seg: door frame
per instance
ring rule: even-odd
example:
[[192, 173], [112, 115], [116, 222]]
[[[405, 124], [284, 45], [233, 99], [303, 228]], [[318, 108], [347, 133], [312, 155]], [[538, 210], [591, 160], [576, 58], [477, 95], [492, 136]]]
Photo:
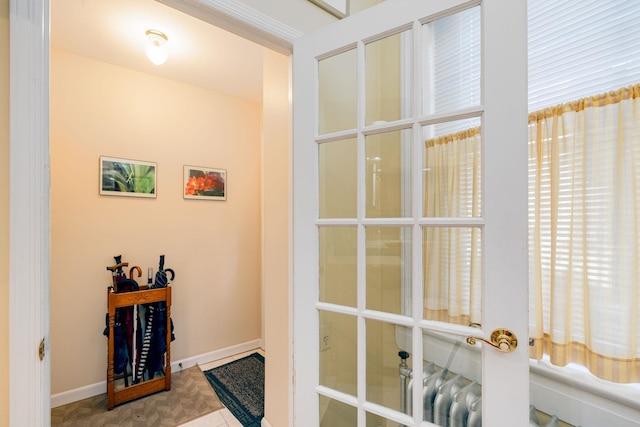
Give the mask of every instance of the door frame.
[[[9, 146], [10, 150], [9, 225], [9, 425], [50, 425], [50, 399], [49, 316], [49, 256], [50, 252], [49, 153], [49, 1], [10, 0], [9, 7], [10, 31], [10, 75]], [[41, 362], [38, 351], [41, 340], [44, 344], [44, 357]]]
[[[9, 249], [9, 425], [50, 425], [50, 369], [49, 344], [50, 284], [50, 184], [49, 116], [50, 0], [9, 0], [10, 41], [9, 122], [10, 179], [9, 192]], [[237, 1], [225, 0], [155, 0], [283, 54], [292, 54], [293, 41], [302, 33]], [[38, 354], [39, 343], [44, 339], [45, 356], [41, 363]]]

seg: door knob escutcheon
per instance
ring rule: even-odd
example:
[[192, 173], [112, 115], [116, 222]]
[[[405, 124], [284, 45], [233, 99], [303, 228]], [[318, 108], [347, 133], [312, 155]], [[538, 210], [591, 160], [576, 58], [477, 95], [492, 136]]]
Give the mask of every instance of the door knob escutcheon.
[[517, 337], [513, 332], [506, 329], [495, 329], [491, 335], [490, 340], [481, 337], [471, 336], [466, 338], [467, 343], [471, 345], [476, 345], [477, 341], [481, 341], [502, 352], [513, 352], [517, 347]]

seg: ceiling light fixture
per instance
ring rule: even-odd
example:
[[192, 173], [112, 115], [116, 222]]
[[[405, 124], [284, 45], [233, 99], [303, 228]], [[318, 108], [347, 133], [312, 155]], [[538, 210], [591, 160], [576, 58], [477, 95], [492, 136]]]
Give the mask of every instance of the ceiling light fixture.
[[167, 36], [159, 31], [150, 29], [146, 31], [147, 40], [145, 48], [146, 55], [153, 64], [160, 65], [166, 61], [168, 57]]

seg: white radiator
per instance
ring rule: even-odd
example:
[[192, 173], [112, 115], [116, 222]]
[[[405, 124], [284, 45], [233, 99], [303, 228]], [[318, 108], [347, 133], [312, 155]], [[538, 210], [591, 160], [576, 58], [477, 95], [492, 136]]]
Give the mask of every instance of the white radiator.
[[[432, 362], [423, 367], [423, 386], [422, 390], [423, 412], [423, 419], [443, 427], [482, 427], [482, 410], [481, 387], [477, 382], [464, 379], [461, 375], [452, 374], [446, 369], [437, 369]], [[530, 410], [530, 427], [559, 427], [559, 420], [555, 415], [545, 424], [540, 424], [536, 409], [531, 405]], [[407, 385], [406, 413], [412, 414], [413, 379]]]

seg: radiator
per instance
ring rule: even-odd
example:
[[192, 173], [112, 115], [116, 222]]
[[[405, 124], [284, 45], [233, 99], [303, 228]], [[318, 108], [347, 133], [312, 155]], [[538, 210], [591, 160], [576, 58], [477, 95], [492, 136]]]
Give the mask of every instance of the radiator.
[[[422, 390], [423, 412], [423, 419], [443, 427], [480, 427], [482, 423], [482, 410], [481, 387], [477, 382], [466, 380], [462, 376], [450, 373], [446, 368], [438, 369], [432, 362], [423, 367], [423, 386]], [[560, 427], [559, 421], [556, 416], [552, 416], [546, 424], [541, 424], [535, 406], [530, 406], [530, 427]], [[407, 397], [405, 410], [407, 414], [412, 414], [413, 378], [407, 385], [406, 395]]]

